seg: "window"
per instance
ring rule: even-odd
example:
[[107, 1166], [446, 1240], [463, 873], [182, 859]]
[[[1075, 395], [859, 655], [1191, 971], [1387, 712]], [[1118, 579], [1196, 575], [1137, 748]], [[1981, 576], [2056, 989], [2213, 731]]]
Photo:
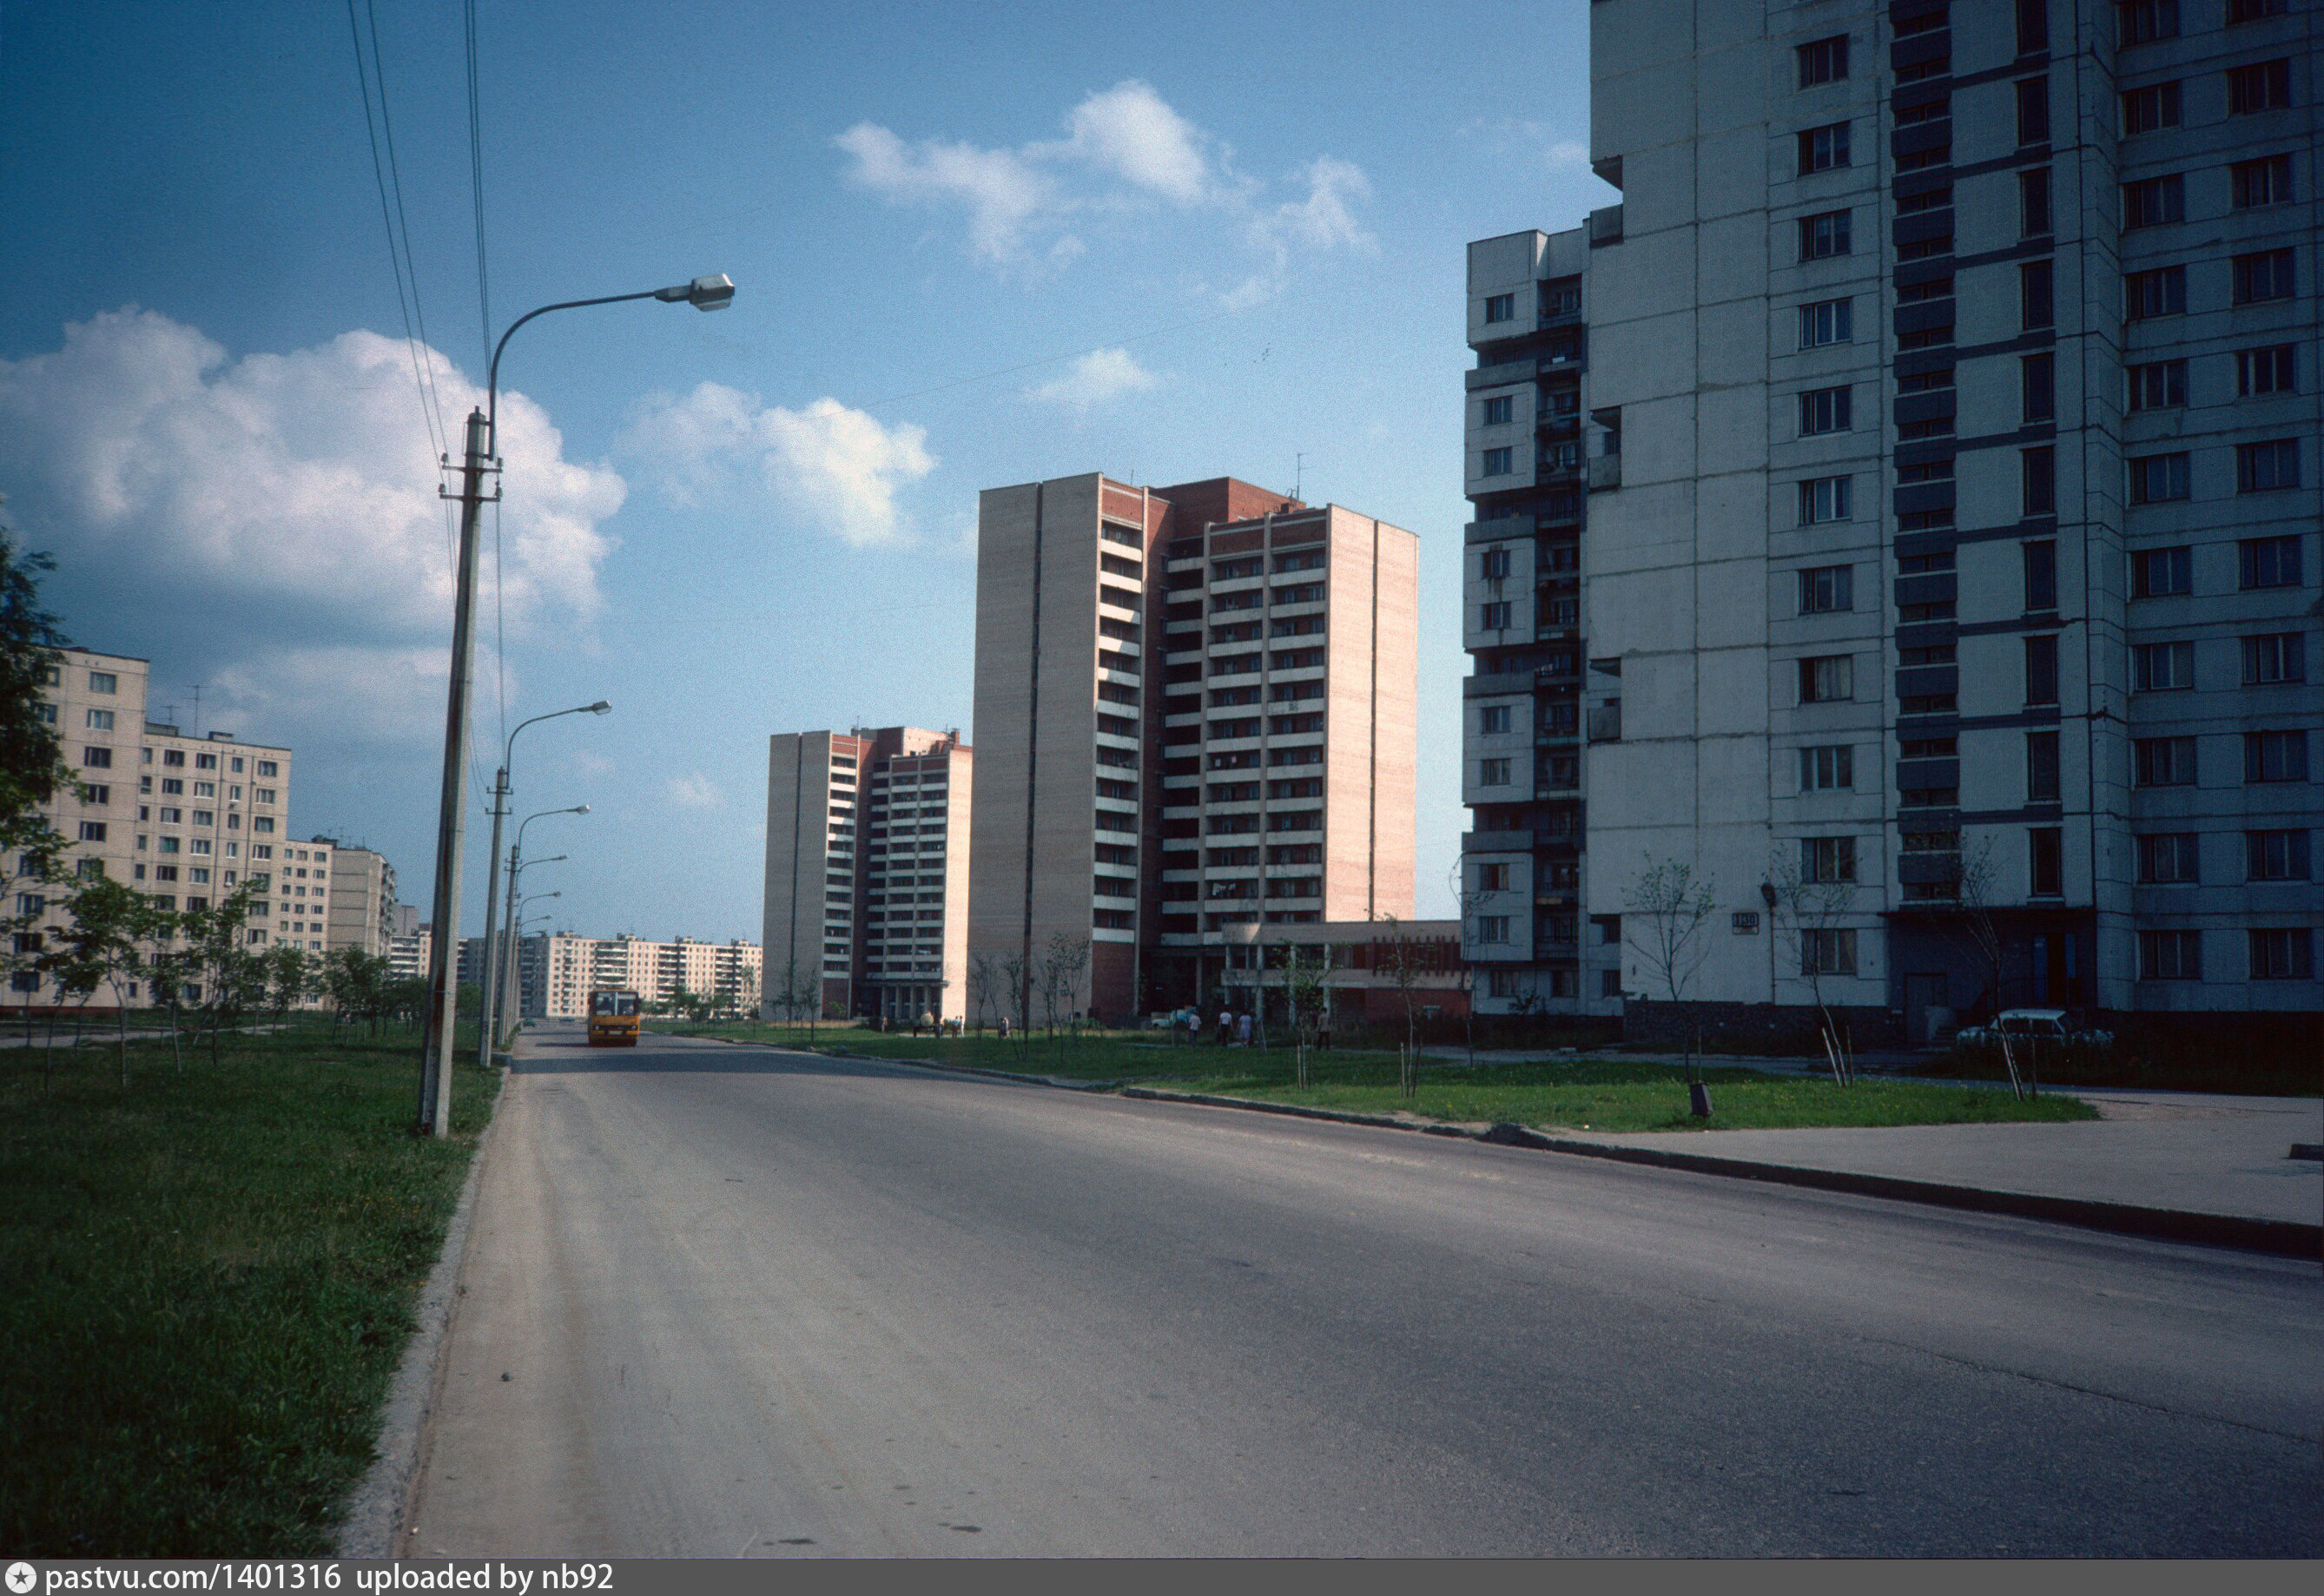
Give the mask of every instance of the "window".
[[2305, 781], [2309, 777], [2305, 731], [2250, 732], [2244, 734], [2246, 777], [2246, 783], [2287, 782]]
[[2056, 611], [2058, 605], [2056, 546], [2053, 541], [2043, 540], [2021, 544], [2024, 611], [2030, 613]]
[[2060, 754], [2060, 734], [2055, 732], [2033, 732], [2025, 734], [2027, 802], [2058, 802], [2061, 797]]
[[2021, 237], [2029, 238], [2048, 235], [2052, 229], [2050, 169], [2043, 167], [2023, 171], [2019, 175]]
[[1848, 611], [1852, 609], [1852, 569], [1843, 565], [1803, 569], [1798, 573], [1799, 613], [1804, 614]]
[[117, 692], [117, 680], [115, 673], [91, 671], [88, 676], [88, 690], [94, 694], [112, 695]]
[[2247, 687], [2300, 684], [2305, 682], [2303, 635], [2297, 632], [2246, 636], [2242, 639], [2243, 684]]
[[2055, 479], [2055, 449], [2053, 446], [2043, 446], [2021, 450], [2022, 513], [2028, 517], [2055, 514], [2056, 509]]
[[83, 820], [78, 825], [78, 840], [85, 843], [104, 843], [107, 836], [107, 824], [103, 822]]
[[2133, 555], [2133, 598], [2144, 598], [2186, 595], [2190, 590], [2191, 555], [2189, 547], [2179, 547], [2140, 551]]
[[2298, 535], [2241, 540], [2238, 546], [2239, 586], [2243, 590], [2284, 586], [2299, 586], [2301, 583], [2301, 541]]
[[1849, 38], [1844, 34], [1819, 40], [1795, 48], [1799, 88], [1804, 88], [1849, 78]]
[[1479, 891], [1504, 891], [1508, 890], [1508, 865], [1505, 863], [1479, 863], [1475, 868], [1475, 885]]
[[1803, 791], [1852, 789], [1853, 748], [1849, 745], [1830, 746], [1804, 747], [1800, 750], [1801, 788]]
[[1856, 839], [1852, 837], [1802, 838], [1802, 873], [1803, 881], [1813, 883], [1851, 882], [1857, 880]]
[[86, 785], [85, 803], [96, 807], [108, 806], [110, 801], [110, 786], [103, 784]]
[[90, 708], [85, 712], [86, 727], [90, 730], [109, 731], [115, 729], [115, 715], [113, 711]]
[[84, 768], [96, 769], [110, 769], [112, 765], [112, 751], [108, 748], [92, 746], [84, 748], [81, 762]]
[[2045, 50], [2049, 43], [2047, 0], [2016, 0], [2015, 10], [2017, 52], [2021, 56]]
[[2125, 314], [2127, 320], [2139, 320], [2185, 313], [2185, 267], [2175, 265], [2125, 274]]
[[1904, 484], [1953, 480], [1955, 475], [1955, 459], [1950, 456], [1937, 458], [1900, 462], [1896, 468], [1897, 482]]
[[2054, 325], [2053, 272], [2051, 261], [2042, 260], [2021, 263], [2019, 272], [2022, 330], [2032, 330]]
[[2313, 976], [2311, 934], [2307, 927], [2274, 928], [2252, 927], [2246, 930], [2249, 974], [2252, 980], [2273, 979], [2307, 980]]
[[2174, 80], [2127, 91], [2121, 95], [2121, 125], [2125, 137], [2181, 125], [2181, 84]]
[[272, 778], [278, 774], [276, 761], [262, 760], [257, 762], [256, 775]]
[[1843, 209], [1801, 218], [1798, 223], [1799, 258], [1803, 261], [1817, 260], [1849, 254], [1851, 250], [1850, 212]]
[[1842, 122], [1802, 132], [1797, 135], [1798, 171], [1803, 175], [1849, 166], [1850, 162], [1849, 123]]
[[1480, 575], [1487, 579], [1503, 579], [1510, 573], [1510, 551], [1506, 548], [1497, 548], [1483, 552], [1480, 557]]
[[1490, 476], [1508, 475], [1512, 472], [1513, 449], [1509, 446], [1483, 450], [1480, 475]]
[[2238, 398], [2296, 392], [2295, 345], [2284, 344], [2237, 351], [2236, 356]]
[[2134, 691], [2142, 692], [2190, 689], [2192, 686], [2192, 644], [2188, 640], [2133, 645]]
[[2055, 706], [2058, 702], [2058, 638], [2053, 634], [2040, 634], [2024, 638], [2024, 703], [2028, 706]]
[[1510, 623], [1510, 603], [1507, 601], [1495, 601], [1483, 604], [1480, 607], [1480, 627], [1488, 630], [1506, 629]]
[[1515, 293], [1504, 293], [1488, 297], [1485, 302], [1485, 321], [1489, 325], [1513, 320], [1515, 316]]
[[1799, 307], [1799, 347], [1804, 349], [1852, 341], [1852, 299], [1842, 299], [1809, 303]]
[[1804, 480], [1799, 483], [1799, 525], [1806, 526], [1849, 520], [1850, 512], [1850, 477], [1836, 476]]
[[2131, 503], [2142, 504], [2187, 499], [2190, 495], [2189, 478], [2189, 455], [2183, 451], [2134, 458], [2129, 461]]
[[2286, 204], [2292, 200], [2292, 161], [2287, 154], [2235, 163], [2230, 167], [2232, 207], [2237, 211]]
[[2135, 411], [2185, 407], [2187, 363], [2182, 358], [2132, 365], [2126, 369], [2128, 410]]
[[1483, 405], [1483, 422], [1487, 425], [1507, 424], [1513, 420], [1513, 396], [1503, 395], [1485, 399]]
[[1798, 397], [1798, 431], [1802, 437], [1851, 430], [1851, 388], [1847, 385], [1803, 392]]
[[2122, 229], [2128, 231], [2184, 220], [2184, 187], [2182, 176], [2173, 173], [2121, 185]]
[[1857, 967], [1857, 932], [1853, 929], [1804, 929], [1800, 933], [1801, 973], [1804, 975], [1855, 975]]
[[1802, 704], [1847, 701], [1852, 699], [1852, 656], [1805, 657], [1798, 660], [1799, 697]]
[[2134, 743], [2135, 784], [2141, 789], [2195, 785], [2197, 780], [2197, 743], [2192, 736], [2138, 739]]
[[2292, 298], [2294, 291], [2294, 263], [2292, 249], [2283, 248], [2236, 256], [2231, 259], [2232, 301], [2237, 305], [2264, 302]]
[[2020, 146], [2048, 143], [2051, 137], [2048, 78], [2043, 77], [2018, 80], [2015, 85], [2017, 142]]
[[2195, 833], [2172, 833], [2140, 835], [2136, 839], [2137, 881], [2144, 885], [2177, 884], [2196, 884], [2199, 880], [2199, 838]]
[[2290, 103], [2290, 64], [2287, 58], [2231, 69], [2227, 74], [2229, 113], [2233, 115], [2248, 115], [2287, 106]]
[[1506, 786], [1510, 781], [1510, 761], [1507, 757], [1480, 760], [1479, 766], [1479, 785], [1483, 786]]
[[2022, 420], [2028, 424], [2055, 420], [2055, 356], [2045, 353], [2021, 356], [2021, 402]]
[[2230, 25], [2260, 20], [2267, 17], [2285, 14], [2287, 10], [2286, 0], [2228, 0], [2227, 21]]
[[2178, 0], [2116, 0], [2117, 40], [2122, 46], [2134, 46], [2180, 36]]
[[1480, 916], [1477, 920], [1478, 942], [1483, 945], [1502, 945], [1509, 942], [1509, 916]]
[[2304, 830], [2256, 830], [2245, 832], [2246, 879], [2252, 881], [2307, 881], [2310, 874], [2310, 834]]
[[2300, 486], [2300, 466], [2297, 442], [2292, 439], [2277, 439], [2236, 446], [2237, 492], [2245, 494]]
[[2200, 979], [2200, 933], [2193, 930], [2143, 930], [2138, 933], [2139, 973], [2142, 981], [2177, 980], [2195, 981]]
[[1509, 706], [1493, 706], [1481, 708], [1480, 715], [1480, 732], [1485, 734], [1507, 733], [1510, 729], [1511, 716]]
[[2062, 895], [2062, 834], [2061, 828], [2038, 827], [2028, 830], [2031, 894], [2039, 897], [2054, 897]]

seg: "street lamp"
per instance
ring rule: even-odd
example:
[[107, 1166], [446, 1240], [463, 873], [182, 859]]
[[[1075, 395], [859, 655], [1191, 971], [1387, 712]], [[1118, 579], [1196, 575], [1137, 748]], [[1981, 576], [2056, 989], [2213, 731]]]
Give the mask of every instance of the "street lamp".
[[[500, 989], [499, 1020], [505, 1022], [507, 1009], [517, 1006], [516, 982], [516, 951], [519, 938], [512, 933], [504, 938], [501, 961], [492, 967], [493, 983]], [[517, 883], [524, 864], [521, 854], [524, 831], [533, 820], [552, 815], [567, 814], [585, 816], [590, 812], [589, 805], [582, 805], [540, 811], [528, 816], [521, 823], [509, 859], [509, 895], [512, 924], [517, 900]], [[487, 1046], [493, 1040], [493, 1033], [488, 1030], [485, 1037]]]
[[[491, 966], [496, 994], [494, 1010], [503, 1043], [512, 1038], [521, 1025], [521, 937], [516, 927], [515, 915], [521, 898], [521, 872], [528, 867], [567, 860], [569, 855], [553, 855], [536, 860], [512, 861], [507, 895], [511, 914], [511, 927], [503, 959]], [[512, 1014], [516, 1023], [508, 1023]]]
[[[507, 800], [512, 794], [510, 776], [514, 740], [525, 727], [542, 721], [583, 713], [603, 715], [611, 712], [611, 702], [601, 699], [592, 704], [537, 715], [521, 722], [507, 735], [503, 761], [491, 792], [493, 826], [488, 863], [488, 896], [484, 945], [485, 971], [499, 971], [503, 962], [497, 942], [502, 823], [508, 812]], [[489, 1067], [495, 1034], [497, 983], [487, 981], [481, 1002], [478, 1067]]]
[[687, 303], [708, 312], [729, 305], [734, 293], [731, 278], [719, 274], [696, 278], [681, 286], [545, 305], [513, 322], [496, 344], [489, 364], [487, 407], [468, 416], [459, 494], [461, 524], [456, 578], [456, 606], [441, 781], [433, 903], [434, 936], [429, 961], [430, 994], [422, 1056], [418, 1120], [420, 1128], [439, 1139], [449, 1135], [452, 1049], [456, 1019], [458, 923], [465, 819], [463, 791], [468, 757], [468, 720], [481, 511], [484, 476], [495, 470], [498, 365], [511, 336], [526, 322], [553, 310], [645, 299]]

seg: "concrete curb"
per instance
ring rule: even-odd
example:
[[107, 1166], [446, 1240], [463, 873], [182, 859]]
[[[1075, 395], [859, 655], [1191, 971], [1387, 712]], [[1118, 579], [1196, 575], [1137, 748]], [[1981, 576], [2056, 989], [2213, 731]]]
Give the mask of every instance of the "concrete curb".
[[390, 1558], [398, 1555], [401, 1534], [419, 1474], [428, 1422], [433, 1412], [442, 1374], [442, 1351], [456, 1313], [481, 1176], [500, 1121], [500, 1100], [495, 1097], [493, 1116], [480, 1136], [447, 1228], [444, 1244], [414, 1306], [415, 1325], [383, 1404], [375, 1461], [346, 1500], [333, 1554], [339, 1558]]

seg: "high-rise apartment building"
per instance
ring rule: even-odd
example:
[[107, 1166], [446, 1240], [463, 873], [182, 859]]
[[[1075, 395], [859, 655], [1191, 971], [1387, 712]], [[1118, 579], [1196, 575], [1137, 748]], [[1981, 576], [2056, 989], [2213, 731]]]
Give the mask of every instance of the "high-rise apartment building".
[[263, 871], [253, 872], [253, 881], [268, 895], [253, 903], [253, 918], [270, 917], [272, 940], [319, 955], [342, 946], [331, 939], [337, 904], [334, 886], [337, 844], [318, 837], [307, 843], [290, 842], [276, 845], [272, 862]]
[[975, 724], [982, 757], [973, 813], [968, 954], [977, 969], [1025, 971], [1015, 1001], [998, 1005], [1025, 1019], [1050, 948], [1087, 949], [1086, 973], [1065, 1004], [1113, 1021], [1194, 995], [1202, 962], [1233, 927], [1411, 916], [1416, 714], [1416, 540], [1412, 533], [1337, 506], [1314, 507], [1230, 477], [1143, 490], [1091, 474], [984, 492], [980, 502]]
[[352, 947], [370, 955], [383, 955], [399, 923], [395, 870], [383, 855], [374, 850], [346, 844], [318, 835], [310, 844], [327, 848], [329, 893], [325, 950]]
[[[2194, 1010], [2312, 1015], [2324, 1002], [2315, 969], [2316, 696], [2319, 402], [2315, 95], [2322, 14], [2310, 0], [1731, 5], [1721, 0], [1602, 0], [1592, 5], [1592, 164], [1623, 196], [1587, 228], [1588, 416], [1618, 439], [1618, 482], [1588, 497], [1585, 721], [1606, 723], [1584, 760], [1589, 911], [1611, 929], [1647, 864], [1677, 859], [1713, 884], [1720, 909], [1691, 997], [1722, 1005], [1844, 1006], [1857, 1040], [1923, 1040], [1951, 1014], [2036, 1002], [2129, 1014]], [[1636, 951], [1625, 951], [1623, 989], [1649, 990]]]
[[854, 964], [858, 803], [865, 740], [849, 733], [821, 731], [770, 736], [762, 916], [767, 982], [761, 1003], [776, 1010], [792, 1007], [811, 985], [818, 989], [824, 1011], [843, 1015], [853, 1012], [851, 981]]

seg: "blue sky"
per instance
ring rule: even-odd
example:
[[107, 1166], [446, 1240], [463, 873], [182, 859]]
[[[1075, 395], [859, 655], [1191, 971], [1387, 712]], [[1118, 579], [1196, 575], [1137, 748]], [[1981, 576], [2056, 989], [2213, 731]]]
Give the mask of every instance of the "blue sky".
[[[486, 260], [494, 328], [540, 302], [731, 272], [737, 302], [716, 316], [649, 303], [560, 314], [519, 333], [504, 364], [500, 602], [487, 587], [479, 738], [523, 715], [608, 697], [616, 714], [537, 726], [519, 744], [519, 812], [589, 802], [593, 815], [534, 829], [558, 923], [588, 933], [757, 936], [768, 733], [849, 724], [970, 726], [975, 494], [982, 487], [1094, 469], [1151, 484], [1229, 473], [1288, 490], [1303, 453], [1306, 489], [1422, 534], [1421, 912], [1450, 913], [1443, 881], [1457, 848], [1462, 277], [1465, 240], [1530, 226], [1567, 226], [1612, 195], [1586, 172], [1586, 0], [1458, 7], [515, 5], [479, 5]], [[345, 6], [16, 5], [0, 19], [0, 485], [20, 535], [60, 558], [51, 594], [79, 642], [153, 660], [157, 698], [217, 727], [297, 749], [292, 826], [380, 846], [425, 904], [450, 606], [429, 421], [401, 312]], [[438, 411], [454, 437], [484, 368], [458, 4], [375, 0], [375, 26]]]

